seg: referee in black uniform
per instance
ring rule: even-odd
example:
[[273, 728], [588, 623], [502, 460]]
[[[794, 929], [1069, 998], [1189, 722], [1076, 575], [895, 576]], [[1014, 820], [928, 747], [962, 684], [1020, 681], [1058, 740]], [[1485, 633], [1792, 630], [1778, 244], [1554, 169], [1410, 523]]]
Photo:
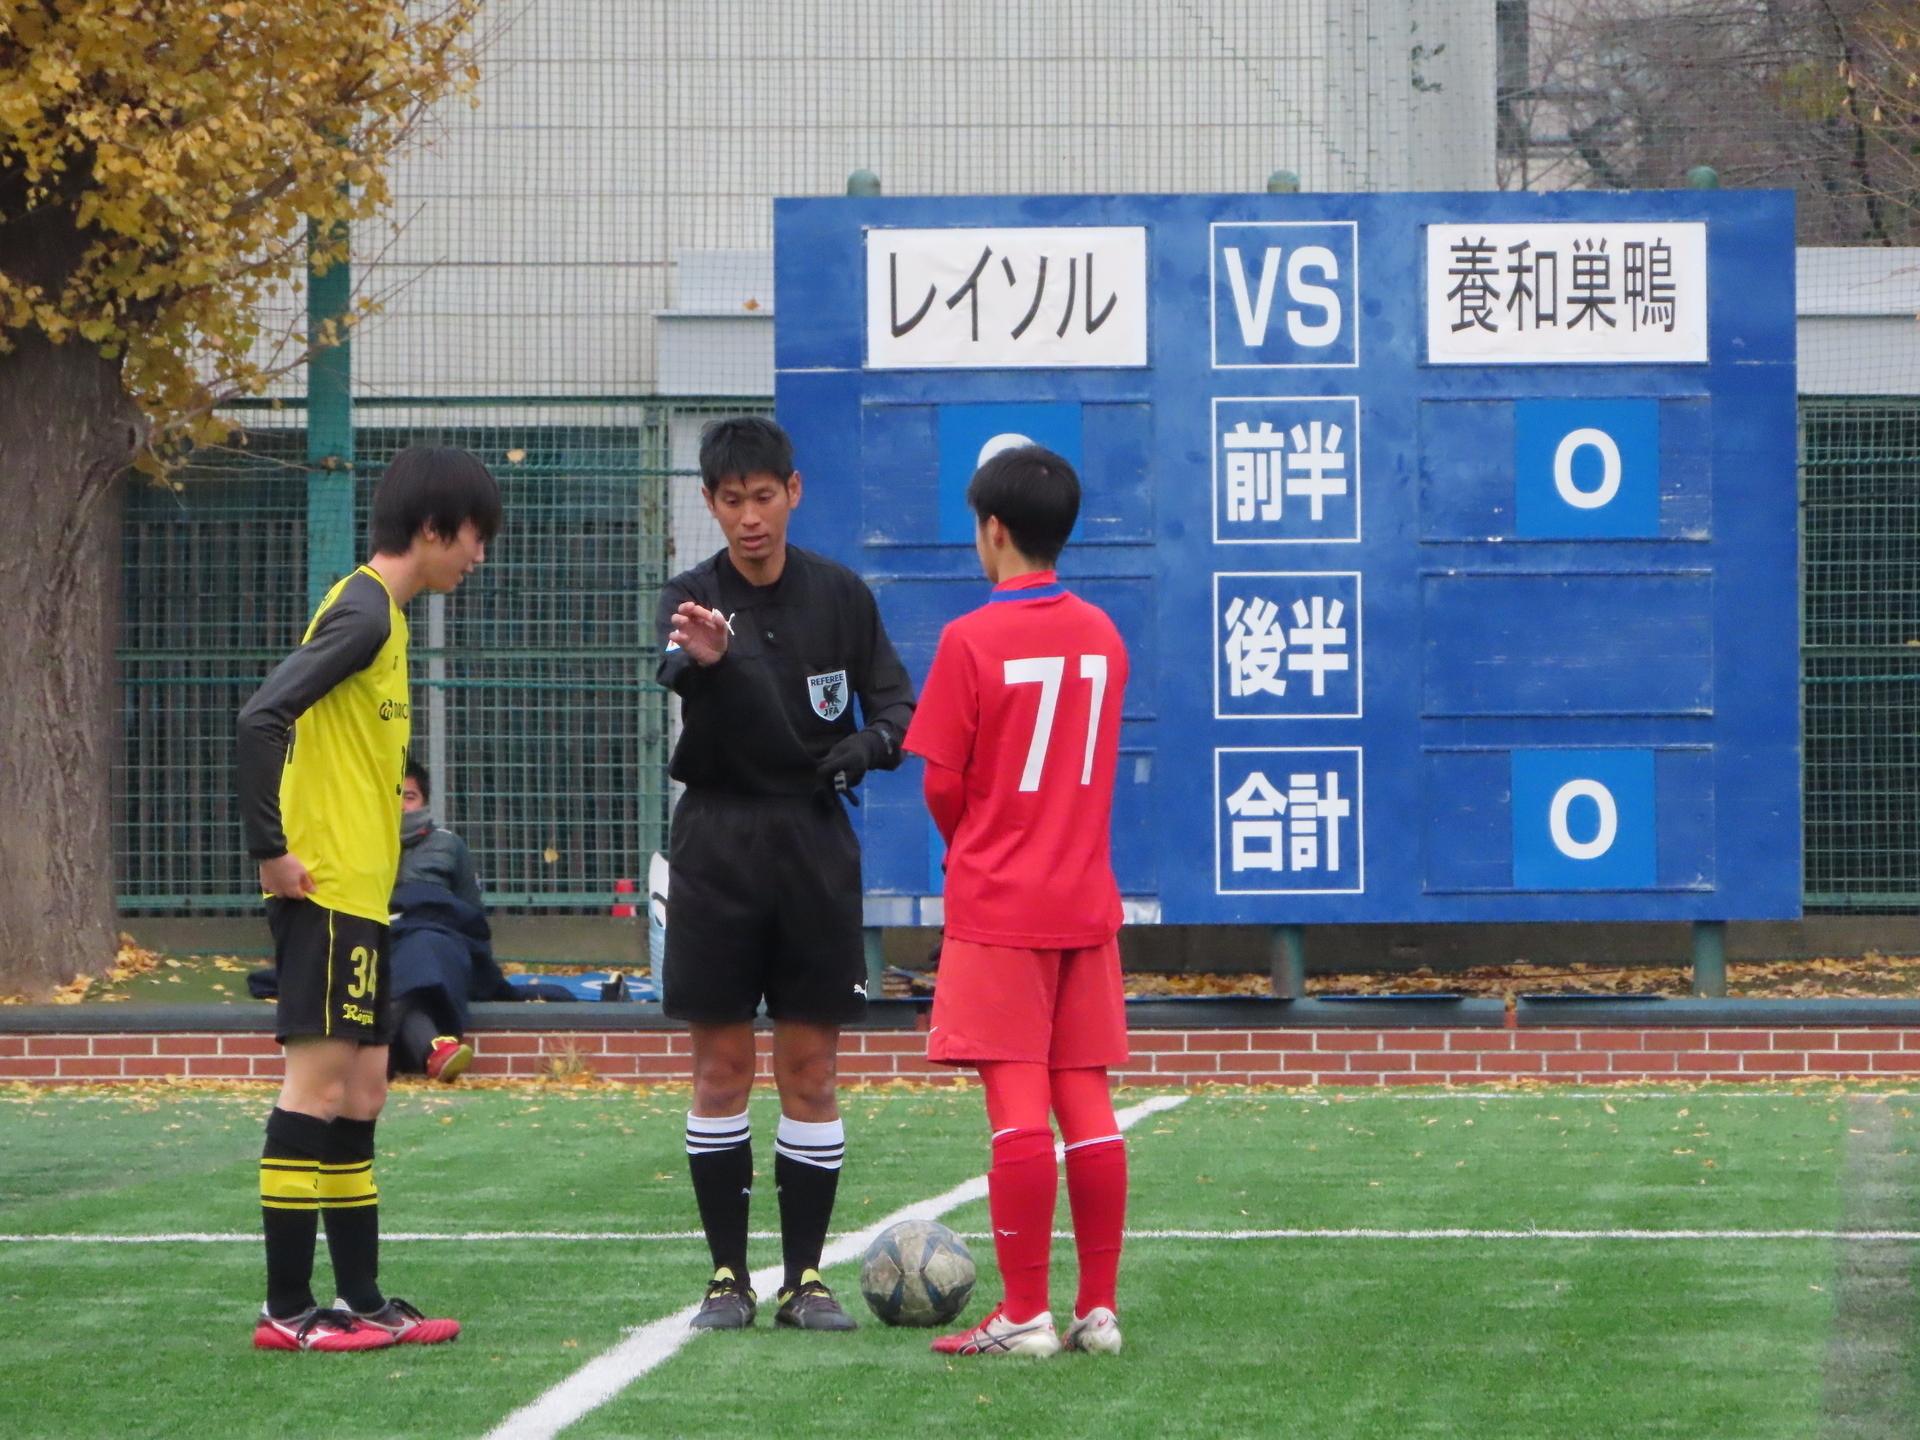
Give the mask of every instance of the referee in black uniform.
[[727, 548], [666, 584], [658, 609], [659, 681], [682, 698], [684, 727], [669, 772], [687, 788], [672, 817], [664, 1012], [691, 1025], [694, 1099], [686, 1130], [692, 1182], [715, 1269], [694, 1327], [733, 1330], [751, 1325], [757, 1312], [746, 1260], [752, 1174], [748, 1098], [755, 1070], [753, 1021], [763, 998], [773, 1023], [773, 1066], [782, 1112], [774, 1146], [785, 1272], [775, 1322], [806, 1330], [855, 1328], [817, 1272], [845, 1148], [835, 1089], [838, 1030], [864, 1013], [866, 999], [859, 844], [843, 805], [869, 769], [896, 769], [914, 704], [911, 683], [884, 630], [874, 596], [854, 571], [786, 542], [788, 522], [803, 493], [787, 435], [769, 419], [749, 417], [716, 421], [703, 433], [700, 455], [704, 499], [727, 539]]

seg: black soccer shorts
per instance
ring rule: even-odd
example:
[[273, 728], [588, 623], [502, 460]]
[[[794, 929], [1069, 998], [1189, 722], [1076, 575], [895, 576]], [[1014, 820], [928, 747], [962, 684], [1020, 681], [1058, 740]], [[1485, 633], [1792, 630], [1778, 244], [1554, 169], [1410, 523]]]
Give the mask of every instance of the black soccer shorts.
[[277, 1039], [283, 1044], [291, 1037], [316, 1036], [350, 1039], [363, 1046], [384, 1046], [390, 1042], [390, 969], [387, 924], [323, 907], [308, 899], [290, 900], [273, 897], [266, 901], [267, 918], [274, 941], [274, 965], [278, 987]]
[[695, 1023], [751, 1022], [763, 998], [771, 1018], [837, 1026], [862, 1018], [867, 1000], [859, 842], [840, 802], [823, 795], [815, 799], [739, 797], [689, 790], [675, 808], [670, 841], [663, 1010], [669, 1017]]

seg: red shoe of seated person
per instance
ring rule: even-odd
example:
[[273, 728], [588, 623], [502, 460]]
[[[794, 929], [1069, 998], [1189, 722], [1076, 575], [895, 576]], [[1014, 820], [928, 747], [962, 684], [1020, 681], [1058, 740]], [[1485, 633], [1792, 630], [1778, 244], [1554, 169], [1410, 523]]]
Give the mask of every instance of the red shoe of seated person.
[[438, 1036], [435, 1040], [425, 1068], [427, 1078], [444, 1083], [453, 1083], [468, 1067], [475, 1056], [471, 1046], [455, 1036]]

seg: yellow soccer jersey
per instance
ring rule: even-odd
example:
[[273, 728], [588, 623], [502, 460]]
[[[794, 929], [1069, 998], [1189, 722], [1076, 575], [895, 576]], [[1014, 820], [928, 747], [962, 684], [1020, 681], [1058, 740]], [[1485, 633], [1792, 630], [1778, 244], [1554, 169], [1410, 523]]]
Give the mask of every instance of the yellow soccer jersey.
[[300, 647], [276, 668], [239, 714], [236, 777], [249, 854], [260, 861], [291, 853], [307, 867], [316, 885], [311, 899], [326, 908], [386, 923], [400, 852], [400, 792], [410, 737], [407, 621], [378, 575], [364, 565], [332, 587], [317, 610]]

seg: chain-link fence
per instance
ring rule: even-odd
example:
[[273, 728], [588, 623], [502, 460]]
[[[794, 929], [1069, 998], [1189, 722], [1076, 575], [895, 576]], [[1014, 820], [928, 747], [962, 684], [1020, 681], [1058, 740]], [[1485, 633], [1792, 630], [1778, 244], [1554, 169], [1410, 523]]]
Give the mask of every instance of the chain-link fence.
[[1910, 245], [1920, 238], [1920, 118], [1910, 97], [1916, 14], [1910, 4], [1876, 0], [1496, 0], [1499, 47], [1498, 119], [1500, 188], [1629, 190], [1684, 187], [1697, 166], [1711, 167], [1720, 185], [1795, 190], [1802, 245]]
[[1805, 750], [1805, 903], [1819, 910], [1910, 910], [1920, 905], [1920, 404], [1907, 400], [1808, 400], [1802, 407], [1803, 731]]
[[236, 711], [268, 671], [299, 639], [306, 622], [306, 514], [302, 432], [262, 431], [246, 451], [208, 457], [172, 489], [136, 484], [130, 488], [124, 524], [122, 675], [123, 768], [115, 780], [117, 885], [124, 909], [236, 909], [258, 905], [258, 885], [249, 874], [233, 790], [232, 767]]
[[[454, 444], [477, 453], [501, 480], [509, 525], [482, 568], [451, 598], [419, 597], [409, 609], [416, 696], [414, 753], [430, 767], [436, 813], [466, 838], [495, 908], [605, 911], [617, 880], [644, 877], [646, 857], [665, 841], [669, 705], [651, 678], [652, 603], [670, 568], [668, 509], [695, 482], [683, 452], [704, 415], [690, 406], [549, 405], [364, 413], [356, 434], [359, 535], [365, 536], [365, 505], [388, 457], [408, 444]], [[245, 446], [213, 454], [176, 478], [176, 489], [137, 488], [129, 498], [125, 543], [124, 746], [118, 855], [122, 907], [141, 911], [246, 910], [259, 903], [231, 792], [234, 715], [271, 666], [297, 643], [306, 623], [305, 429], [271, 425], [272, 413], [253, 415]]]

